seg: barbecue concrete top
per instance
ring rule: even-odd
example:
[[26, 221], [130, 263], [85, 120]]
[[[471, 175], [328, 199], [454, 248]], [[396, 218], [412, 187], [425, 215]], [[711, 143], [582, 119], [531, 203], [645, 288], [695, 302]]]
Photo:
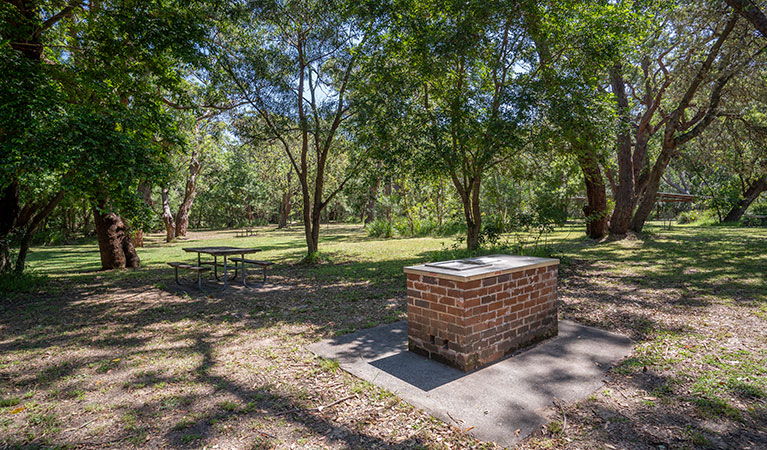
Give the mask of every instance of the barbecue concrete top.
[[559, 259], [549, 258], [517, 256], [496, 254], [492, 255], [459, 260], [423, 264], [405, 267], [403, 272], [422, 275], [433, 276], [437, 278], [448, 279], [459, 281], [468, 281], [515, 272], [521, 270], [525, 270], [559, 264]]

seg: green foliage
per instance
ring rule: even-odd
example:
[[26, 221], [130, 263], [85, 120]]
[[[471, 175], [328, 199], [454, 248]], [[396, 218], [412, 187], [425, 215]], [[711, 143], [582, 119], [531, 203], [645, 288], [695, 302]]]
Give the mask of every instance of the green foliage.
[[699, 210], [692, 210], [690, 211], [685, 211], [679, 214], [677, 218], [677, 223], [682, 224], [688, 224], [696, 222], [700, 219], [701, 215]]
[[7, 293], [25, 293], [32, 292], [42, 287], [48, 282], [48, 278], [46, 275], [28, 271], [21, 273], [0, 273], [0, 292]]
[[378, 219], [366, 225], [366, 229], [368, 236], [373, 237], [391, 238], [393, 229], [391, 221], [384, 219]]

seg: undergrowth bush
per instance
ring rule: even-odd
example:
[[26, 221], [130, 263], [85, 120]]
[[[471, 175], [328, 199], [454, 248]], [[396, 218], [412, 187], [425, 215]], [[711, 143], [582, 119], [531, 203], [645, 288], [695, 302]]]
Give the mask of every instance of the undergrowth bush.
[[0, 293], [6, 294], [9, 293], [21, 293], [33, 291], [42, 286], [47, 282], [48, 278], [47, 276], [30, 271], [26, 271], [20, 274], [14, 272], [4, 273], [0, 274]]
[[678, 224], [693, 224], [702, 226], [713, 225], [719, 222], [717, 215], [716, 210], [710, 209], [702, 209], [698, 210], [686, 211], [679, 214], [676, 219]]
[[366, 229], [368, 236], [373, 237], [379, 237], [388, 238], [392, 237], [392, 224], [390, 221], [383, 219], [378, 219], [366, 225]]
[[700, 217], [700, 212], [697, 210], [693, 210], [691, 211], [684, 211], [679, 214], [677, 218], [677, 224], [689, 224], [697, 221]]

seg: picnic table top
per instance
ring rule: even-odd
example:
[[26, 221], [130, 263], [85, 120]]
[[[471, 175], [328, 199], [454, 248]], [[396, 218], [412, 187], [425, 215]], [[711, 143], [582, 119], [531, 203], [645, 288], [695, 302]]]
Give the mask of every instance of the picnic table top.
[[262, 249], [254, 248], [245, 248], [226, 246], [212, 246], [208, 247], [187, 247], [182, 249], [187, 252], [207, 253], [215, 256], [234, 255], [239, 255], [259, 252]]

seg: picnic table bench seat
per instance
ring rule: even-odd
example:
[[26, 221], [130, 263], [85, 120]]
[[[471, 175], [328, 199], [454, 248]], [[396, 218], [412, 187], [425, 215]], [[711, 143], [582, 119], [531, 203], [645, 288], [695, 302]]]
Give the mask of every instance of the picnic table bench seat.
[[243, 228], [245, 229], [237, 230], [236, 235], [236, 237], [242, 237], [255, 236], [255, 231], [251, 228]]
[[263, 269], [263, 279], [260, 283], [265, 283], [267, 278], [267, 274], [266, 269], [275, 263], [268, 261], [266, 261], [249, 259], [241, 257], [231, 257], [230, 261], [241, 264], [243, 272], [245, 271], [245, 264], [250, 264], [262, 267]]
[[175, 280], [177, 284], [181, 284], [178, 278], [178, 269], [190, 270], [197, 273], [197, 280], [198, 286], [202, 291], [202, 273], [212, 270], [206, 267], [196, 266], [191, 264], [180, 262], [168, 262], [167, 264], [175, 269]]

